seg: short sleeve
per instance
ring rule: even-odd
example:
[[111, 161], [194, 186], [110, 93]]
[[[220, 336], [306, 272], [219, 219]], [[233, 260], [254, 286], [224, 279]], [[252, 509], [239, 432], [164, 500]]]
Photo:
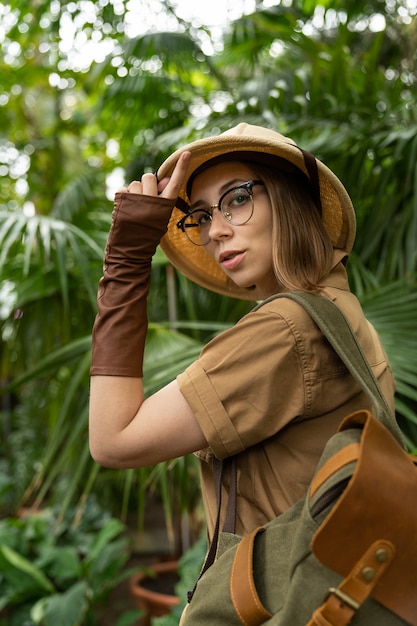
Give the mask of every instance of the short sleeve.
[[[290, 422], [306, 412], [309, 402], [306, 372], [308, 368], [304, 334], [299, 331], [291, 315], [284, 315], [274, 306], [266, 305], [248, 314], [232, 328], [220, 334], [205, 347], [198, 360], [177, 378], [182, 393], [194, 412], [212, 451], [220, 459], [240, 452], [274, 435]], [[283, 305], [292, 308], [294, 303]]]

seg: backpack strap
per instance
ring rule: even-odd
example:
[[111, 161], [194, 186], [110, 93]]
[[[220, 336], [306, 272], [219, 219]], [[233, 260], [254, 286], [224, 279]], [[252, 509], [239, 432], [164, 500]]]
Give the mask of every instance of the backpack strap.
[[230, 465], [230, 483], [226, 513], [222, 529], [223, 532], [235, 533], [236, 527], [237, 470], [235, 456], [224, 460], [213, 458], [213, 469], [217, 508], [216, 522], [209, 548], [203, 566], [193, 589], [188, 591], [187, 598], [190, 603], [195, 592], [198, 582], [203, 575], [215, 561], [218, 545], [220, 532], [220, 524], [222, 497], [222, 487], [223, 479], [226, 467], [226, 463]]
[[341, 468], [349, 464], [358, 460], [360, 452], [360, 443], [352, 443], [346, 445], [333, 455], [316, 473], [310, 485], [309, 492], [309, 497], [312, 498], [325, 482]]
[[244, 538], [237, 546], [230, 577], [230, 595], [236, 613], [239, 617], [242, 624], [253, 626], [259, 626], [272, 617], [272, 615], [262, 603], [257, 591], [253, 573], [253, 557], [255, 540], [260, 533], [264, 532], [265, 528], [261, 526], [257, 528]]

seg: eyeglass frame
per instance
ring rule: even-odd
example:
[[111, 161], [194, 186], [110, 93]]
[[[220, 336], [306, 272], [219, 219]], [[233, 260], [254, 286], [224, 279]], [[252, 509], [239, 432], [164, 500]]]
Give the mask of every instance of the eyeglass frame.
[[[189, 211], [178, 221], [176, 225], [186, 236], [189, 241], [194, 245], [200, 246], [207, 245], [207, 243], [197, 243], [190, 238], [187, 233], [185, 222], [192, 214], [197, 212], [206, 213], [212, 223], [213, 210], [217, 208], [226, 222], [235, 226], [241, 226], [249, 222], [253, 214], [254, 208], [253, 187], [257, 185], [266, 185], [262, 180], [250, 180], [226, 190], [220, 197], [217, 203], [208, 207], [207, 209], [199, 208]], [[249, 193], [252, 203], [252, 210], [249, 217], [245, 221], [240, 224], [236, 224], [225, 216], [221, 208], [221, 204], [224, 198], [231, 192], [242, 188]], [[194, 226], [190, 224], [187, 227]]]

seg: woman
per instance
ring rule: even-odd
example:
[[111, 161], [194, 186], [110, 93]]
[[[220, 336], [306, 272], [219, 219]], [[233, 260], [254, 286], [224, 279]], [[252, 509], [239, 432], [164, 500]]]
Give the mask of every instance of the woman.
[[92, 456], [102, 465], [113, 467], [140, 467], [196, 451], [201, 461], [202, 488], [209, 532], [212, 536], [217, 511], [212, 468], [213, 456], [223, 459], [237, 454], [238, 501], [236, 533], [243, 535], [286, 510], [305, 494], [323, 447], [346, 414], [369, 406], [369, 402], [306, 312], [297, 303], [285, 298], [268, 300], [208, 344], [197, 361], [167, 386], [145, 400], [142, 382], [143, 349], [147, 330], [146, 305], [152, 255], [160, 242], [171, 263], [192, 280], [216, 292], [255, 301], [264, 300], [277, 293], [298, 290], [316, 291], [332, 299], [348, 318], [392, 407], [395, 382], [379, 339], [348, 287], [345, 265], [355, 237], [355, 217], [351, 201], [341, 182], [325, 165], [295, 145], [293, 141], [269, 129], [243, 124], [220, 135], [196, 141], [172, 154], [159, 169], [158, 177], [148, 173], [117, 194], [98, 298], [98, 315], [94, 326], [91, 376], [90, 441]]

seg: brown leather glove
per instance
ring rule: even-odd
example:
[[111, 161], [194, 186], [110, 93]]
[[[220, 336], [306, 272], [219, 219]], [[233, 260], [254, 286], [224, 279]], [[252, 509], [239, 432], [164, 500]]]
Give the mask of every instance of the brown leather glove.
[[143, 377], [143, 355], [148, 324], [146, 308], [146, 300], [150, 285], [151, 261], [161, 237], [165, 234], [167, 226], [175, 201], [157, 197], [119, 191], [115, 196], [112, 224], [106, 247], [104, 261], [104, 274], [100, 281], [97, 300], [98, 312], [93, 329], [91, 375], [105, 375], [135, 377]]

